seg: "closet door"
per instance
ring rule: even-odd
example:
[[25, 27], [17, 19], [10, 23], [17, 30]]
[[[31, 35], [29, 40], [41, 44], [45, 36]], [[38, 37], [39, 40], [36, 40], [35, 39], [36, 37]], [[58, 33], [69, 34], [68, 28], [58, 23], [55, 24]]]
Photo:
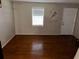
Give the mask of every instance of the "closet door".
[[61, 35], [72, 35], [73, 33], [75, 23], [77, 12], [78, 9], [76, 8], [64, 8], [63, 14], [63, 18], [61, 26]]

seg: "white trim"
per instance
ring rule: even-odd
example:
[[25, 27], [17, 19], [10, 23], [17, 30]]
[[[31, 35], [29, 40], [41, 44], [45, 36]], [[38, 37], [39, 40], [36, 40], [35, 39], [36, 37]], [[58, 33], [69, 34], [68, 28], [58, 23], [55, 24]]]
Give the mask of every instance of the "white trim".
[[2, 48], [4, 48], [12, 39], [15, 35], [13, 35], [7, 42], [2, 45]]
[[78, 15], [78, 8], [74, 8], [77, 10], [76, 13], [74, 20], [73, 29], [72, 30], [74, 35], [74, 33], [75, 27]]
[[48, 34], [44, 33], [46, 34], [42, 33], [44, 34], [32, 33], [16, 33], [16, 35], [60, 35], [58, 34]]
[[73, 35], [71, 34], [46, 34], [42, 33], [44, 34], [32, 33], [17, 33], [14, 35]]
[[77, 35], [72, 35], [76, 38], [79, 39], [79, 37], [75, 36]]

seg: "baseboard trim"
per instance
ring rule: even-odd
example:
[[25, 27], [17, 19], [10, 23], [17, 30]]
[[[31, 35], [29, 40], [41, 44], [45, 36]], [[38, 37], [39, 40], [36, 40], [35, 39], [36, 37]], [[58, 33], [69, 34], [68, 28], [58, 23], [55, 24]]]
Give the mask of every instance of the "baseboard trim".
[[30, 33], [17, 33], [14, 35], [55, 35], [60, 36], [64, 35], [65, 37], [65, 35], [70, 36], [74, 36], [71, 34], [42, 34]]
[[73, 35], [78, 41], [79, 39], [78, 37], [77, 39], [77, 37]]
[[7, 42], [2, 45], [2, 48], [4, 48], [12, 39], [13, 38], [16, 36], [14, 34]]

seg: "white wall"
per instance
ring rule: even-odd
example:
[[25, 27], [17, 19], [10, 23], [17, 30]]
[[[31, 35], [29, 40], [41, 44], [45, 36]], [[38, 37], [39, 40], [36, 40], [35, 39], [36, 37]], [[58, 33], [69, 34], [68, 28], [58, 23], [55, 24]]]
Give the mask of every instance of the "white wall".
[[78, 48], [77, 52], [74, 58], [75, 59], [79, 59], [79, 48]]
[[5, 45], [15, 34], [14, 22], [13, 17], [12, 5], [10, 1], [8, 0], [2, 0], [2, 8], [0, 8], [0, 40], [2, 44], [2, 47], [6, 46]]
[[[15, 22], [15, 26], [16, 34], [18, 34], [23, 35], [21, 34], [26, 35], [59, 35], [60, 34], [61, 26], [62, 17], [63, 11], [63, 7], [62, 9], [59, 5], [49, 4], [34, 3], [22, 3], [24, 2], [20, 3], [16, 2], [18, 3], [14, 3], [14, 8]], [[36, 26], [32, 26], [32, 7], [43, 7], [45, 9], [44, 13], [45, 11], [44, 18], [44, 26], [43, 27], [39, 26], [34, 27]], [[49, 17], [52, 15], [50, 14], [54, 14], [51, 12], [53, 12], [56, 11], [57, 13], [57, 15], [53, 18]]]
[[[61, 23], [63, 15], [62, 16], [63, 12], [63, 8], [76, 8], [79, 6], [76, 4], [58, 4], [60, 3], [56, 4], [42, 3], [33, 3], [29, 2], [31, 3], [27, 2], [14, 2], [13, 5], [14, 3], [14, 8], [15, 22], [15, 26], [16, 34], [26, 34], [26, 35], [30, 34], [34, 35], [32, 34], [38, 34], [51, 35], [49, 34], [54, 35], [60, 35], [61, 29]], [[45, 9], [44, 26], [42, 27], [33, 27], [32, 24], [32, 7], [44, 7]], [[57, 11], [57, 18], [56, 16], [53, 20], [53, 18], [51, 19], [49, 18], [51, 13], [50, 11], [52, 10], [53, 11]], [[67, 30], [68, 31], [71, 29]], [[73, 16], [72, 14], [71, 16]]]
[[78, 11], [77, 18], [75, 23], [74, 32], [74, 36], [79, 39], [79, 9]]
[[50, 2], [53, 3], [51, 2], [56, 3], [79, 3], [79, 0], [12, 0], [15, 1], [20, 1], [33, 2]]

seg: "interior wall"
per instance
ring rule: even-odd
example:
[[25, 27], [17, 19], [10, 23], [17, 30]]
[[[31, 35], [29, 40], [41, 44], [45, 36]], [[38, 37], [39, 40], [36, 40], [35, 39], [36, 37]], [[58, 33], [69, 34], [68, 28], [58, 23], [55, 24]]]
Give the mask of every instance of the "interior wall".
[[[14, 8], [15, 22], [15, 26], [16, 34], [23, 35], [21, 34], [26, 35], [59, 35], [60, 34], [61, 26], [62, 16], [63, 12], [63, 8], [58, 5], [53, 4], [49, 4], [35, 3], [22, 3], [24, 2], [20, 3], [16, 2], [18, 3], [14, 3]], [[32, 26], [32, 7], [43, 7], [45, 9], [44, 14], [45, 12], [44, 16], [45, 14], [44, 19], [44, 26], [43, 27], [39, 26], [34, 27], [36, 26]], [[56, 11], [57, 13], [56, 17], [52, 18], [50, 17], [51, 15], [51, 11], [54, 11], [52, 12]]]
[[[16, 34], [25, 34], [23, 35], [36, 34], [34, 35], [38, 34], [41, 35], [39, 34], [50, 35], [60, 35], [61, 27], [62, 22], [61, 24], [62, 19], [63, 9], [64, 8], [75, 8], [79, 7], [78, 4], [70, 4], [56, 3], [58, 4], [52, 3], [54, 4], [50, 3], [38, 3], [24, 2], [13, 2], [14, 8], [14, 13], [15, 17], [14, 15], [15, 19], [15, 28]], [[41, 27], [33, 27], [32, 24], [32, 15], [31, 17], [32, 13], [31, 15], [32, 11], [31, 13], [32, 7], [44, 7], [45, 9], [45, 17], [44, 18], [45, 22], [43, 23], [45, 23], [43, 28]], [[55, 19], [54, 17], [54, 21], [53, 19], [51, 20], [49, 19], [50, 15], [49, 12], [50, 14], [51, 8], [53, 11], [57, 11], [58, 15]]]
[[9, 40], [12, 39], [12, 38], [15, 34], [15, 29], [14, 24], [13, 15], [12, 2], [11, 4], [10, 0], [1, 0], [2, 4], [1, 2], [2, 6], [0, 9], [0, 40], [2, 44], [2, 47], [4, 47]]
[[75, 23], [74, 32], [74, 36], [79, 39], [79, 10], [78, 8], [77, 18]]

